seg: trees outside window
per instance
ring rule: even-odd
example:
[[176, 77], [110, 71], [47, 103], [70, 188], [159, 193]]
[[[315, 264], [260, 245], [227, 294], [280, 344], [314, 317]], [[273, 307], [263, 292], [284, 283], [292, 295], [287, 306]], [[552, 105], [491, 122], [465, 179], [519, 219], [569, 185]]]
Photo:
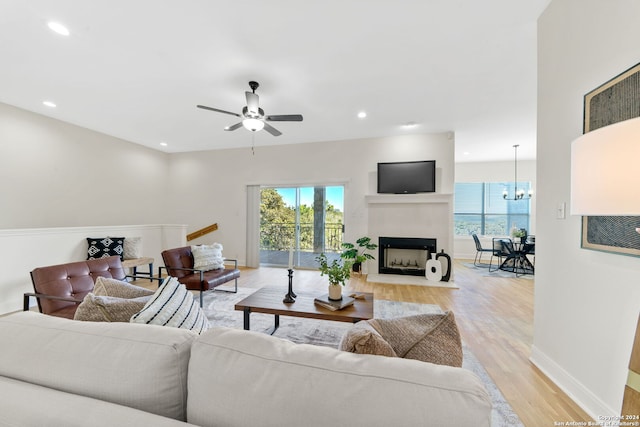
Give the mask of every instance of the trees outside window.
[[[310, 187], [265, 188], [261, 189], [260, 219], [260, 241], [261, 259], [263, 253], [267, 251], [288, 251], [292, 249], [297, 252], [322, 253], [341, 252], [344, 214], [341, 208], [343, 203], [343, 186], [317, 186]], [[296, 260], [301, 259], [296, 256]]]

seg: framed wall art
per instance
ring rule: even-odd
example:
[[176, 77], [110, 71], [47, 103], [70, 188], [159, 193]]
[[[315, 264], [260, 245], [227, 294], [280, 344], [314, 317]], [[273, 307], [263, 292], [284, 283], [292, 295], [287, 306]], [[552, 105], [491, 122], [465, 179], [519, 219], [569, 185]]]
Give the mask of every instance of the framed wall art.
[[[588, 132], [615, 123], [640, 116], [640, 64], [638, 64], [584, 95], [584, 113], [583, 134]], [[640, 256], [640, 234], [630, 231], [640, 226], [640, 217], [634, 216], [583, 216], [582, 221], [582, 239], [581, 246], [584, 248], [635, 256]], [[640, 183], [630, 183], [630, 185], [640, 185]]]

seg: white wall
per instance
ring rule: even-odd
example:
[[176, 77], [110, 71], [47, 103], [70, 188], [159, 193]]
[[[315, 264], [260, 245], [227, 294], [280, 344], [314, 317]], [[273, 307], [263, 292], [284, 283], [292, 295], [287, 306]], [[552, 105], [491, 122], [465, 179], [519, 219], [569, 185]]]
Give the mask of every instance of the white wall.
[[[490, 182], [513, 181], [514, 177], [514, 161], [501, 161], [499, 162], [472, 162], [456, 163], [455, 168], [455, 182]], [[518, 182], [531, 182], [534, 193], [530, 202], [530, 223], [529, 234], [536, 234], [536, 203], [537, 197], [536, 174], [536, 160], [518, 160]], [[471, 236], [454, 236], [454, 257], [461, 259], [473, 259], [476, 254], [475, 244]], [[492, 236], [479, 236], [482, 246], [486, 248], [490, 248], [492, 244]], [[483, 255], [483, 263], [487, 255]]]
[[180, 227], [176, 233], [172, 226], [148, 224], [165, 224], [169, 155], [125, 141], [0, 103], [0, 257], [3, 273], [0, 282], [0, 313], [19, 310], [22, 303], [22, 293], [32, 291], [29, 273], [35, 267], [86, 259], [86, 237], [97, 237], [109, 235], [142, 236], [145, 256], [155, 257], [155, 267], [159, 266], [161, 249], [184, 243], [185, 227]]
[[537, 152], [537, 243], [534, 342], [531, 359], [592, 416], [619, 414], [632, 344], [640, 307], [640, 258], [580, 249], [580, 218], [571, 216], [564, 220], [556, 219], [556, 206], [570, 199], [570, 142], [582, 133], [583, 95], [640, 61], [638, 53], [640, 3], [636, 0], [553, 0], [538, 22], [538, 129]]
[[[148, 225], [105, 226], [14, 229], [0, 230], [0, 258], [3, 264], [3, 273], [0, 282], [0, 314], [22, 310], [22, 294], [33, 291], [29, 273], [36, 267], [59, 264], [87, 259], [87, 237], [115, 236], [120, 237], [141, 237], [143, 256], [154, 258], [154, 275], [162, 264], [160, 252], [166, 248], [185, 245], [186, 225]], [[147, 266], [142, 266], [139, 271], [147, 271]], [[32, 298], [31, 305], [36, 305]]]
[[0, 103], [0, 229], [11, 228], [52, 227], [164, 223], [166, 191], [165, 183], [169, 159], [167, 154], [125, 141]]
[[[85, 259], [87, 234], [118, 232], [121, 226], [130, 232], [124, 236], [144, 235], [146, 256], [153, 256], [160, 266], [160, 250], [184, 244], [184, 232], [192, 232], [216, 222], [219, 230], [192, 242], [199, 243], [218, 241], [224, 244], [226, 257], [238, 259], [241, 265], [246, 262], [246, 185], [345, 184], [346, 239], [352, 241], [369, 232], [369, 207], [365, 200], [365, 195], [376, 194], [376, 162], [433, 159], [437, 161], [437, 193], [453, 193], [454, 141], [451, 133], [311, 143], [304, 145], [256, 147], [255, 154], [248, 148], [170, 155], [0, 103], [0, 258], [5, 266], [11, 266], [11, 273], [6, 273], [0, 281], [0, 313], [20, 308], [22, 293], [31, 290], [29, 271], [35, 267]], [[153, 232], [147, 237], [149, 224], [187, 224], [177, 234], [161, 225], [162, 237]], [[450, 254], [451, 242], [438, 244]], [[424, 212], [420, 212], [414, 220], [423, 221]]]
[[[194, 241], [196, 243], [208, 243], [215, 241], [223, 243], [225, 256], [238, 259], [241, 264], [245, 264], [246, 248], [246, 185], [285, 185], [345, 184], [345, 240], [351, 242], [369, 232], [369, 209], [364, 196], [376, 193], [376, 162], [436, 159], [437, 193], [453, 193], [454, 143], [451, 133], [408, 135], [400, 137], [320, 142], [296, 145], [256, 147], [255, 154], [248, 148], [174, 154], [171, 158], [169, 192], [180, 196], [172, 206], [170, 222], [188, 223], [191, 231], [218, 222], [219, 230]], [[449, 254], [452, 247], [448, 244], [441, 247]]]
[[[497, 161], [495, 162], [457, 162], [455, 170], [455, 182], [496, 182], [505, 181], [512, 182], [514, 179], [514, 161]], [[518, 160], [518, 182], [531, 182], [535, 192], [536, 184], [536, 160]]]

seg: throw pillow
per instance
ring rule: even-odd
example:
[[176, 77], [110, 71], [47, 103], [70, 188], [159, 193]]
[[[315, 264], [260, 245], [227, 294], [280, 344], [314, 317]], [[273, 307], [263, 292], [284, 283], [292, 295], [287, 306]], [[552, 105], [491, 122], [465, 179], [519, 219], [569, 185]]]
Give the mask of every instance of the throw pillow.
[[121, 298], [135, 298], [153, 295], [155, 291], [130, 284], [126, 282], [110, 278], [100, 277], [96, 279], [93, 291], [93, 294], [97, 296], [107, 296]]
[[206, 271], [224, 268], [224, 260], [222, 253], [223, 246], [217, 242], [211, 245], [205, 245], [191, 246], [191, 250], [194, 258], [194, 269]]
[[87, 259], [98, 259], [118, 255], [122, 260], [124, 252], [124, 237], [105, 237], [103, 238], [87, 238], [88, 248], [87, 252], [88, 256]]
[[74, 320], [87, 321], [110, 322], [129, 322], [131, 316], [143, 308], [151, 297], [150, 295], [136, 298], [122, 298], [107, 296], [100, 296], [89, 292], [78, 306], [74, 316]]
[[361, 354], [368, 354], [394, 357], [398, 357], [393, 349], [371, 325], [368, 321], [360, 321], [353, 326], [350, 330], [345, 333], [339, 345], [339, 350]]
[[372, 327], [376, 329], [394, 350], [398, 357], [421, 360], [432, 363], [460, 367], [463, 359], [461, 341], [453, 313], [449, 311], [442, 314], [424, 314], [391, 319], [373, 319], [369, 321]]
[[142, 252], [142, 237], [127, 237], [124, 241], [124, 246], [123, 244], [124, 251], [123, 255], [124, 259], [135, 259], [143, 257]]
[[201, 333], [209, 328], [209, 323], [203, 311], [191, 294], [183, 284], [179, 283], [175, 277], [166, 277], [162, 284], [144, 307], [137, 313], [132, 316], [130, 322], [135, 323], [151, 324], [158, 325], [189, 329], [199, 333]]

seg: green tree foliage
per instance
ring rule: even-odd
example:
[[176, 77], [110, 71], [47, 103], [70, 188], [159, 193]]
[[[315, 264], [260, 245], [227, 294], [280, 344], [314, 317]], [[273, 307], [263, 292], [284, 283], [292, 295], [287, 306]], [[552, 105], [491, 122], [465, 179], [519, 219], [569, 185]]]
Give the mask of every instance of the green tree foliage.
[[[274, 188], [266, 188], [261, 191], [260, 218], [260, 243], [262, 249], [277, 250], [287, 250], [294, 247], [296, 214], [294, 207], [286, 205], [282, 196]], [[325, 212], [326, 216], [325, 221], [326, 225], [325, 236], [327, 251], [339, 251], [342, 243], [342, 235], [343, 213], [330, 203], [326, 202]], [[302, 204], [300, 208], [300, 244], [302, 250], [313, 250], [313, 227], [314, 209], [312, 205]]]
[[268, 188], [261, 191], [260, 217], [260, 239], [261, 248], [267, 248], [277, 250], [284, 250], [293, 247], [295, 236], [295, 230], [291, 224], [295, 224], [295, 211], [293, 208], [286, 206], [283, 197], [274, 189]]

